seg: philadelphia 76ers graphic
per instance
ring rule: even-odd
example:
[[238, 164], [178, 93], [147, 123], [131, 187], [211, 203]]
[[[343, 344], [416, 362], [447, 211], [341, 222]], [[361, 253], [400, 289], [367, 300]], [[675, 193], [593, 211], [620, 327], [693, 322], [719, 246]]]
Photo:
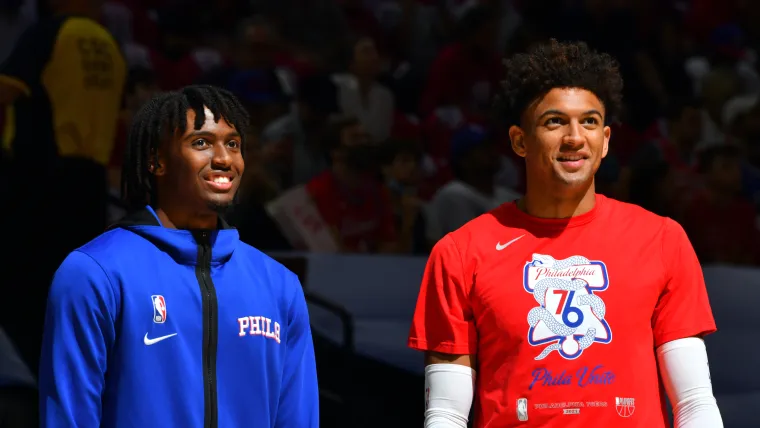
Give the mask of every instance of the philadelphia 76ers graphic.
[[535, 359], [540, 361], [556, 350], [564, 359], [577, 359], [584, 350], [596, 342], [607, 344], [612, 340], [612, 332], [605, 319], [606, 305], [597, 293], [605, 291], [608, 286], [608, 276], [606, 267], [602, 261], [591, 261], [581, 256], [573, 256], [559, 261], [548, 255], [533, 254], [532, 261], [526, 263], [524, 270], [524, 287], [527, 292], [531, 293], [539, 306], [530, 310], [527, 318], [529, 326], [528, 341], [533, 346], [545, 346]]

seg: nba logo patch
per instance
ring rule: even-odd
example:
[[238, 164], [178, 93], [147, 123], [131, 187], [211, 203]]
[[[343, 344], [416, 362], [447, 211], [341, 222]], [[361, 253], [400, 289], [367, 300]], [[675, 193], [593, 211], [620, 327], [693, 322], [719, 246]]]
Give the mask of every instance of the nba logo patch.
[[165, 299], [162, 295], [151, 295], [154, 310], [153, 313], [153, 321], [156, 323], [165, 323], [167, 315]]
[[525, 398], [519, 398], [517, 401], [517, 416], [519, 421], [527, 421], [528, 419], [528, 406], [527, 399]]

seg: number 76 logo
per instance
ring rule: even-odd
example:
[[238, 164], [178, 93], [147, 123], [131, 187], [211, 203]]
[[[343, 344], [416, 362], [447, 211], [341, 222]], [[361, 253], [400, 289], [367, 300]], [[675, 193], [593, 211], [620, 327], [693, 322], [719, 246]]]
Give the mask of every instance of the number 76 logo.
[[612, 338], [612, 332], [606, 320], [606, 304], [596, 293], [604, 291], [609, 287], [606, 267], [602, 262], [592, 261], [580, 256], [574, 256], [564, 260], [555, 260], [549, 256], [535, 255], [540, 261], [551, 260], [551, 266], [547, 263], [526, 263], [524, 275], [524, 286], [526, 291], [532, 294], [538, 306], [529, 310], [527, 320], [529, 325], [528, 342], [533, 346], [547, 345], [535, 359], [539, 360], [545, 358], [556, 350], [564, 359], [577, 359], [584, 350], [596, 342], [609, 343]]

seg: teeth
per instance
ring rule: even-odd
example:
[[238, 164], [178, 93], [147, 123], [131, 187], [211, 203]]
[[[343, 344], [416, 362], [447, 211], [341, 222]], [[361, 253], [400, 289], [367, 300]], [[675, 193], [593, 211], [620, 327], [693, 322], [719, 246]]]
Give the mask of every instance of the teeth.
[[230, 181], [228, 177], [220, 176], [221, 177], [216, 177], [212, 180], [216, 183], [229, 183]]

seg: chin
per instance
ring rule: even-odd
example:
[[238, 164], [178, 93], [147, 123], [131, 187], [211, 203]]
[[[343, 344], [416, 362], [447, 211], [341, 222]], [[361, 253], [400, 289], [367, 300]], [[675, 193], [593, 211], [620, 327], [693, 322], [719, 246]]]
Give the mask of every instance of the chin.
[[575, 186], [580, 186], [589, 183], [591, 179], [588, 174], [583, 173], [581, 174], [558, 174], [559, 180], [564, 184], [568, 186], [574, 187]]
[[207, 207], [211, 210], [215, 212], [220, 214], [224, 214], [228, 212], [232, 209], [235, 204], [235, 198], [211, 198], [207, 200]]

